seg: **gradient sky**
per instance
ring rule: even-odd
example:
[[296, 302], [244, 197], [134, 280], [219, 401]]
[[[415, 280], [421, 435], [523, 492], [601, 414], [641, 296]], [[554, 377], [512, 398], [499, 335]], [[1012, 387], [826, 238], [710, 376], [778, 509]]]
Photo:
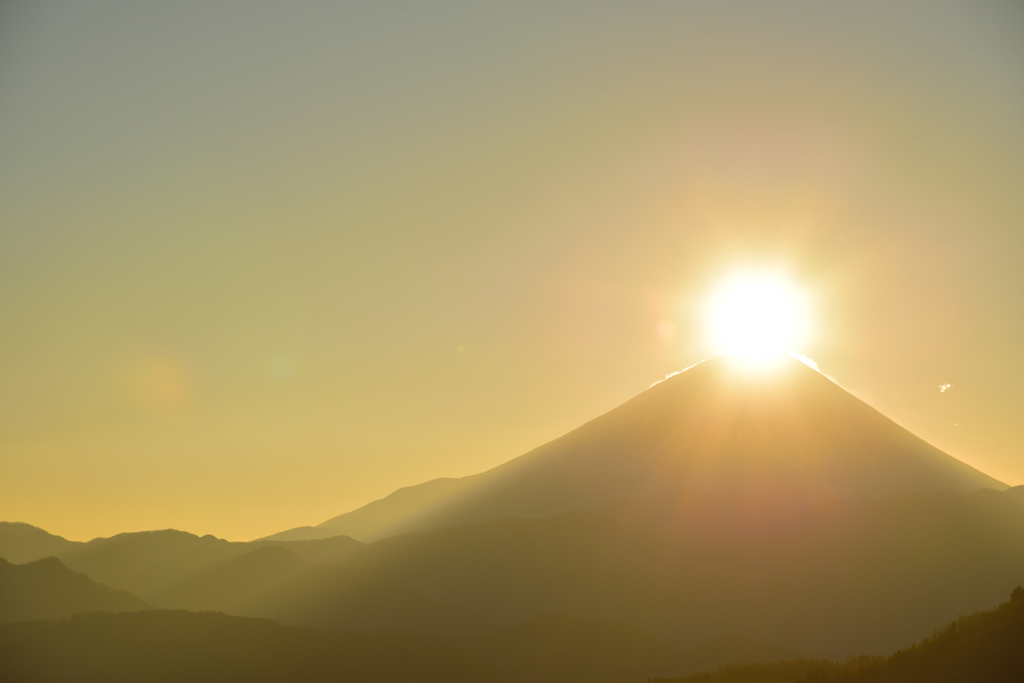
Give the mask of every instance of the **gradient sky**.
[[549, 440], [628, 399], [661, 377], [713, 354], [700, 312], [717, 283], [730, 272], [769, 268], [787, 273], [810, 297], [814, 332], [801, 350], [850, 390], [928, 441], [1011, 485], [1024, 482], [1024, 9], [1017, 2], [920, 2], [384, 3], [135, 2], [4, 3], [0, 20], [0, 519], [27, 522], [74, 539], [166, 526], [242, 540], [323, 520], [412, 483], [479, 472]]

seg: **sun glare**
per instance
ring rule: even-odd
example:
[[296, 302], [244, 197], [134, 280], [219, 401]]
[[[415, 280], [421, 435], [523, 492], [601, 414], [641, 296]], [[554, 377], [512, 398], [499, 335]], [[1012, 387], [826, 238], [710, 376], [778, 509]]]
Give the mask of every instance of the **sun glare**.
[[802, 335], [804, 326], [802, 298], [790, 285], [780, 278], [769, 276], [747, 276], [730, 280], [717, 293], [710, 305], [710, 324], [713, 343], [719, 350], [750, 358], [770, 358], [792, 351]]

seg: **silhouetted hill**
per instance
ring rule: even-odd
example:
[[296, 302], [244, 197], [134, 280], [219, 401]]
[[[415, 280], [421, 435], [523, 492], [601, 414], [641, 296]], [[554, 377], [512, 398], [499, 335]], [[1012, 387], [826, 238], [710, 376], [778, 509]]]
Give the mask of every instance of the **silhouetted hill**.
[[0, 623], [29, 620], [65, 617], [82, 612], [91, 611], [123, 612], [152, 609], [128, 591], [113, 589], [98, 583], [85, 575], [71, 571], [56, 558], [51, 557], [26, 564], [14, 565], [0, 558]]
[[1024, 679], [1024, 589], [1017, 587], [1011, 595], [1011, 599], [994, 610], [960, 618], [920, 642], [889, 657], [857, 657], [842, 663], [804, 660], [728, 667], [713, 671], [672, 679], [655, 679], [652, 683], [970, 683], [978, 681], [989, 683], [1016, 683]]
[[795, 660], [800, 657], [800, 653], [791, 649], [784, 648], [765, 640], [755, 640], [734, 634], [725, 634], [711, 639], [688, 651], [685, 658], [686, 665], [681, 671], [705, 671], [716, 667], [753, 662], [776, 662], [784, 660]]
[[[762, 641], [814, 656], [844, 657], [859, 652], [886, 653], [927, 633], [937, 623], [996, 603], [1009, 587], [1023, 581], [1024, 506], [993, 490], [972, 494], [916, 494], [864, 501], [831, 501], [796, 510], [749, 499], [709, 493], [679, 492], [626, 501], [601, 510], [537, 519], [513, 519], [391, 538], [366, 546], [345, 537], [310, 541], [237, 543], [176, 532], [128, 534], [75, 547], [68, 560], [73, 568], [94, 572], [113, 587], [140, 586], [149, 602], [276, 618], [286, 623], [338, 630], [393, 629], [470, 634], [507, 627], [547, 614], [603, 619], [640, 628], [669, 643], [692, 647], [722, 634], [741, 634], [745, 642]], [[706, 658], [707, 665], [737, 660], [726, 652]], [[331, 566], [305, 567], [301, 559]]]
[[[814, 660], [799, 659], [790, 661], [764, 662], [723, 667], [710, 671], [706, 671], [672, 679], [660, 678], [651, 679], [650, 683], [798, 683], [805, 680], [810, 673], [833, 672], [843, 665], [826, 660]], [[856, 666], [862, 661], [873, 661], [874, 658], [867, 657], [850, 664]]]
[[120, 534], [109, 538], [95, 539], [62, 556], [63, 561], [71, 568], [84, 573], [105, 584], [126, 589], [147, 599], [178, 583], [208, 570], [245, 551], [243, 544], [236, 544], [210, 536], [198, 537], [189, 533], [172, 530]]
[[1024, 484], [1019, 486], [1011, 487], [1004, 492], [1015, 500], [1023, 504], [1024, 504]]
[[70, 541], [25, 523], [0, 522], [0, 557], [5, 559], [14, 564], [21, 564], [48, 557], [58, 557], [84, 544]]
[[594, 512], [575, 513], [542, 519], [512, 519], [396, 537], [370, 544], [344, 567], [326, 568], [314, 578], [284, 588], [254, 612], [290, 623], [342, 630], [388, 628], [474, 633], [513, 625], [546, 613], [604, 619], [640, 628], [668, 642], [694, 646], [717, 634], [735, 633], [821, 657], [844, 657], [860, 653], [886, 653], [925, 635], [938, 623], [994, 604], [1024, 577], [1024, 508], [1000, 492], [984, 490], [974, 493], [909, 494], [876, 500], [828, 501], [803, 509], [790, 509], [755, 500], [715, 494], [684, 492], [647, 497]]
[[347, 536], [334, 536], [320, 539], [283, 541], [277, 540], [261, 540], [250, 542], [245, 544], [246, 549], [274, 546], [284, 548], [314, 565], [343, 563], [363, 548], [364, 544]]
[[[130, 681], [137, 683], [161, 683], [165, 681], [368, 681], [508, 683], [527, 680], [539, 683], [639, 683], [686, 660], [647, 633], [609, 622], [547, 616], [479, 637], [459, 638], [403, 633], [338, 633], [284, 626], [266, 620], [179, 611], [152, 611], [120, 614], [85, 613], [66, 620], [23, 622], [0, 626], [0, 680], [53, 682]], [[652, 683], [920, 683], [1017, 682], [1024, 668], [1024, 589], [1016, 588], [1009, 602], [992, 611], [961, 618], [920, 642], [887, 658], [861, 656], [841, 663], [807, 660], [734, 666], [678, 678], [655, 678]]]
[[276, 547], [287, 551], [311, 564], [325, 564], [342, 562], [362, 548], [363, 544], [344, 536], [308, 541], [259, 541], [248, 543], [231, 542], [211, 536], [200, 537], [189, 533], [173, 530], [127, 533], [82, 543], [69, 542], [28, 525], [4, 523], [0, 528], [0, 548], [8, 547], [12, 554], [28, 561], [35, 560], [39, 552], [56, 547], [60, 559], [68, 566], [112, 587], [126, 589], [147, 599], [151, 599], [232, 559], [261, 548]]
[[323, 529], [311, 526], [304, 526], [291, 529], [258, 539], [258, 541], [291, 541], [312, 540], [325, 538], [325, 533]]
[[1011, 595], [1011, 600], [993, 611], [960, 618], [914, 646], [896, 653], [882, 662], [872, 662], [865, 665], [841, 668], [837, 671], [809, 675], [806, 682], [829, 681], [856, 683], [955, 683], [970, 681], [984, 681], [988, 683], [1015, 683], [1024, 679], [1024, 589], [1017, 587]]
[[463, 495], [477, 480], [473, 477], [459, 478], [442, 478], [431, 480], [419, 485], [401, 488], [380, 500], [372, 502], [362, 507], [334, 518], [315, 527], [303, 527], [310, 536], [315, 528], [322, 536], [341, 533], [362, 540], [369, 541], [404, 531], [420, 528], [410, 522], [430, 510], [441, 508]]
[[566, 681], [586, 680], [595, 683], [611, 683], [625, 681], [643, 681], [660, 672], [687, 670], [684, 656], [664, 642], [640, 630], [602, 620], [588, 620], [563, 616], [544, 615], [488, 635], [473, 645], [483, 660], [505, 673], [510, 680], [558, 683]]
[[177, 611], [153, 611], [134, 614], [83, 614], [65, 621], [20, 623], [0, 627], [0, 680], [25, 682], [110, 682], [155, 683], [188, 681], [192, 683], [324, 681], [368, 681], [412, 683], [486, 683], [500, 679], [461, 648], [437, 637], [396, 634], [335, 633], [287, 627], [265, 620], [232, 617], [221, 614]]
[[[788, 357], [773, 371], [757, 372], [739, 368], [726, 356], [719, 356], [659, 383], [618, 408], [529, 453], [486, 472], [461, 479], [440, 479], [406, 489], [318, 525], [324, 535], [343, 534], [362, 540], [374, 540], [402, 533], [463, 525], [511, 517], [544, 517], [571, 511], [596, 509], [616, 501], [679, 489], [719, 491], [795, 507], [830, 498], [851, 499], [885, 497], [907, 492], [972, 491], [985, 487], [1004, 490], [1005, 485], [955, 459], [914, 436], [819, 373]], [[307, 538], [315, 532], [303, 527], [302, 536]]]
[[586, 681], [590, 683], [607, 683], [648, 680], [651, 676], [706, 669], [724, 663], [778, 660], [793, 656], [792, 652], [763, 643], [757, 643], [735, 636], [715, 639], [692, 649], [676, 648], [642, 630], [606, 620], [564, 616], [542, 615], [517, 625], [497, 630], [469, 644], [482, 659], [506, 674], [512, 680], [540, 683], [565, 683], [569, 681]]
[[270, 621], [227, 616], [210, 612], [152, 611], [140, 616], [88, 614], [61, 621], [22, 623], [0, 629], [0, 679], [23, 681], [200, 681], [432, 681], [570, 683], [642, 683], [652, 676], [692, 670], [690, 659], [647, 633], [607, 621], [545, 616], [486, 635], [461, 638], [397, 632], [339, 633], [283, 626]]
[[155, 597], [153, 602], [162, 607], [202, 610], [212, 610], [245, 615], [248, 611], [248, 605], [263, 595], [307, 574], [312, 565], [281, 546], [265, 546], [231, 559], [181, 583]]

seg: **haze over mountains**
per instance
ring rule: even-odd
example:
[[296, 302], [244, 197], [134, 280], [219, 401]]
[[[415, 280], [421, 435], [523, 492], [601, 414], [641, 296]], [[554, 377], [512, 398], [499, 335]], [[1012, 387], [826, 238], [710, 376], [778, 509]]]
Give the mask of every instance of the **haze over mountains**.
[[147, 610], [152, 608], [127, 591], [109, 588], [82, 574], [70, 570], [54, 557], [50, 557], [19, 565], [12, 564], [0, 557], [0, 623], [37, 619], [53, 619], [67, 617], [77, 613], [93, 611], [118, 612]]
[[942, 452], [908, 432], [822, 375], [787, 355], [771, 370], [753, 372], [725, 353], [694, 366], [658, 384], [614, 410], [549, 443], [487, 472], [459, 479], [440, 479], [400, 490], [385, 498], [312, 527], [304, 527], [270, 537], [279, 539], [325, 537], [343, 534], [366, 542], [402, 533], [515, 517], [543, 517], [564, 512], [596, 509], [611, 502], [672, 490], [719, 491], [795, 507], [830, 498], [862, 499], [914, 492], [973, 491], [983, 487], [1005, 489], [1005, 485]]
[[[925, 443], [809, 367], [789, 358], [770, 371], [752, 372], [719, 356], [659, 383], [631, 401], [534, 451], [478, 476], [427, 482], [323, 523], [244, 544], [172, 530], [125, 534], [78, 544], [23, 524], [0, 524], [0, 556], [23, 562], [58, 557], [0, 571], [0, 590], [20, 590], [14, 577], [47, 568], [49, 579], [74, 575], [78, 592], [58, 610], [44, 602], [20, 608], [19, 618], [66, 616], [82, 605], [113, 612], [157, 607], [215, 611], [338, 632], [407, 632], [427, 638], [477, 638], [489, 662], [511, 660], [516, 647], [538, 663], [529, 675], [537, 681], [557, 669], [565, 680], [594, 680], [587, 652], [621, 649], [618, 681], [679, 674], [730, 662], [779, 659], [799, 654], [832, 658], [893, 652], [960, 614], [992, 607], [1024, 579], [1024, 508], [1018, 492]], [[81, 596], [106, 595], [105, 604]]]
[[86, 543], [68, 541], [26, 524], [0, 522], [0, 557], [11, 557], [26, 562], [52, 556], [60, 558], [69, 568], [85, 573], [103, 583], [125, 589], [150, 598], [161, 595], [184, 581], [193, 581], [211, 572], [225, 572], [235, 560], [252, 571], [283, 556], [294, 558], [291, 562], [309, 565], [332, 564], [340, 562], [360, 548], [363, 544], [346, 537], [293, 542], [259, 541], [247, 543], [231, 542], [208, 535], [203, 537], [176, 530], [166, 530], [120, 534], [114, 537], [94, 539]]

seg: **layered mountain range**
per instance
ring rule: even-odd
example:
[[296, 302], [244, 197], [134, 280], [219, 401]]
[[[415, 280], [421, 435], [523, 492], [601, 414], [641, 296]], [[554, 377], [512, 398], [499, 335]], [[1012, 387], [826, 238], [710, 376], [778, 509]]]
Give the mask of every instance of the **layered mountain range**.
[[[543, 644], [578, 642], [582, 652], [601, 647], [602, 638], [636, 643], [631, 676], [676, 675], [718, 664], [801, 655], [840, 658], [862, 653], [887, 654], [961, 614], [993, 607], [1024, 579], [1024, 505], [1020, 493], [925, 443], [805, 364], [788, 358], [771, 369], [753, 371], [720, 356], [666, 379], [623, 405], [544, 446], [480, 475], [426, 482], [315, 526], [293, 529], [255, 542], [237, 543], [170, 530], [129, 534], [74, 543], [26, 525], [0, 524], [0, 556], [18, 565], [55, 555], [64, 569], [116, 591], [130, 591], [134, 601], [97, 607], [110, 612], [155, 607], [213, 611], [341, 632], [401, 631], [464, 639], [489, 633], [544, 649]], [[39, 609], [37, 618], [71, 613]]]

